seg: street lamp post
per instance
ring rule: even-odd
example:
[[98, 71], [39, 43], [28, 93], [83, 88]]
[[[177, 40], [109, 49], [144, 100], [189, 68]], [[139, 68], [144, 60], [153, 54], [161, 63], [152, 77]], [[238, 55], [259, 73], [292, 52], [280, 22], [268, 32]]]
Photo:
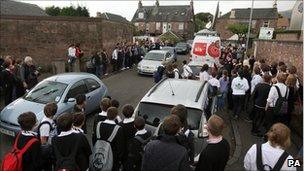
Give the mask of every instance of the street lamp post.
[[252, 3], [250, 13], [249, 25], [247, 34], [246, 45], [246, 49], [245, 54], [247, 54], [249, 41], [250, 37], [251, 25], [252, 21], [252, 17], [254, 4], [254, 0], [252, 0]]

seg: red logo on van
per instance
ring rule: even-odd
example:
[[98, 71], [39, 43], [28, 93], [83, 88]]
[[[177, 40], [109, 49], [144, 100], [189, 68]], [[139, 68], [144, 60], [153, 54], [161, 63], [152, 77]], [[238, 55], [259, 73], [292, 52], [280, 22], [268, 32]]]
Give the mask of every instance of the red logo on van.
[[195, 43], [194, 46], [193, 53], [196, 55], [201, 56], [205, 56], [206, 54], [207, 47], [207, 43]]

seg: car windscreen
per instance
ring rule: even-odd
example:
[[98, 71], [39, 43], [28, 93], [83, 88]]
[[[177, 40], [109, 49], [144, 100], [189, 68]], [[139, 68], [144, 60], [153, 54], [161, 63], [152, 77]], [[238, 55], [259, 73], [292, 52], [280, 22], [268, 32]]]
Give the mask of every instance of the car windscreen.
[[202, 66], [189, 66], [193, 72], [193, 74], [199, 76], [199, 74], [201, 70]]
[[61, 97], [67, 86], [67, 84], [57, 82], [49, 81], [43, 81], [43, 82], [39, 84], [26, 94], [23, 98], [26, 100], [34, 102], [41, 103], [45, 104], [51, 102], [58, 102], [61, 98]]
[[[152, 125], [156, 127], [162, 122], [166, 116], [170, 115], [170, 112], [173, 106], [169, 105], [165, 105], [152, 103], [146, 103], [142, 102], [139, 104], [138, 115], [144, 118], [147, 124]], [[187, 108], [188, 115], [188, 119], [187, 119], [189, 127], [192, 130], [197, 130], [199, 127], [201, 119], [202, 113], [202, 111], [197, 109], [189, 108]]]
[[187, 44], [185, 43], [180, 43], [176, 44], [176, 47], [187, 47]]
[[147, 53], [144, 58], [146, 60], [161, 61], [165, 60], [164, 59], [164, 54], [158, 53], [153, 53], [149, 52], [151, 53]]

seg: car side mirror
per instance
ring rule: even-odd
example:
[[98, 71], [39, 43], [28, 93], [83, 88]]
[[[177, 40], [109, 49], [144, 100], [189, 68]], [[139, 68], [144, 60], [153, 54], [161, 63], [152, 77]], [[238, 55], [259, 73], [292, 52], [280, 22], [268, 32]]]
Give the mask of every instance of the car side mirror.
[[76, 99], [74, 98], [70, 98], [66, 101], [69, 103], [72, 103], [76, 101]]

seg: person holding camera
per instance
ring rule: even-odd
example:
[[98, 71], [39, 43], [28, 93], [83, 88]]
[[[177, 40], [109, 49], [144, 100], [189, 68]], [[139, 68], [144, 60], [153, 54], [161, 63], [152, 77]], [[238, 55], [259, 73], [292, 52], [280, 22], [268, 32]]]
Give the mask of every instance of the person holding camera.
[[37, 83], [38, 85], [38, 77], [40, 74], [36, 66], [34, 65], [33, 60], [30, 56], [26, 56], [24, 60], [24, 62], [20, 69], [20, 72], [21, 80], [25, 89], [29, 90], [35, 86]]

